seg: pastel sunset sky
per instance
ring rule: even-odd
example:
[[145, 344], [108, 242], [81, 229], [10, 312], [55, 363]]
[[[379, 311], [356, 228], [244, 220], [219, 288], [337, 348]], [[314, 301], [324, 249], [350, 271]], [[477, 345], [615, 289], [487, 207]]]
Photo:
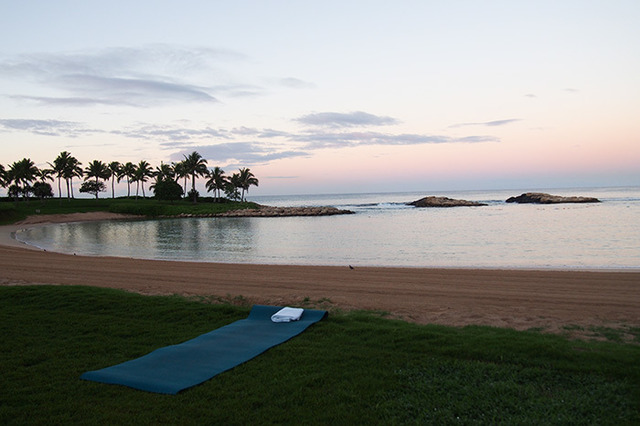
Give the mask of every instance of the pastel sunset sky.
[[148, 161], [153, 166], [178, 161], [194, 150], [229, 174], [248, 166], [261, 183], [250, 195], [479, 189], [532, 189], [567, 187], [640, 185], [640, 0], [582, 0], [320, 1], [196, 0], [26, 1], [0, 0], [0, 163], [6, 166], [27, 156], [43, 169], [66, 149], [86, 166], [91, 160], [130, 162]]

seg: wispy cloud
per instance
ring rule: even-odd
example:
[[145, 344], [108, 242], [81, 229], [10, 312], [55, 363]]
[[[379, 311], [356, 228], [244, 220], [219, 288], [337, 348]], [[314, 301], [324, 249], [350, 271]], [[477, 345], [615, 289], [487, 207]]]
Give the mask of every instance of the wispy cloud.
[[277, 160], [288, 158], [301, 157], [309, 156], [310, 152], [295, 150], [279, 149], [275, 147], [253, 142], [235, 142], [210, 145], [195, 145], [175, 153], [171, 157], [172, 161], [179, 161], [183, 159], [183, 156], [188, 154], [195, 150], [205, 158], [211, 158], [222, 163], [235, 163], [247, 165], [262, 164]]
[[138, 106], [133, 102], [132, 102], [127, 99], [116, 99], [112, 97], [107, 99], [100, 99], [89, 97], [53, 97], [37, 96], [15, 95], [8, 96], [8, 97], [16, 100], [28, 102], [44, 106], [62, 106], [81, 107], [101, 105]]
[[172, 144], [177, 142], [181, 143], [208, 138], [225, 139], [230, 139], [231, 137], [227, 131], [223, 129], [215, 129], [210, 127], [198, 128], [190, 128], [185, 126], [146, 124], [142, 124], [137, 126], [131, 126], [125, 129], [110, 131], [111, 134], [121, 135], [130, 138], [144, 140], [154, 140]]
[[522, 119], [504, 119], [502, 120], [498, 120], [483, 122], [474, 122], [460, 123], [454, 124], [449, 126], [449, 128], [456, 128], [470, 126], [480, 126], [495, 127], [502, 126], [516, 122]]
[[248, 136], [260, 138], [262, 139], [282, 137], [287, 138], [292, 137], [292, 133], [288, 132], [281, 131], [273, 129], [259, 129], [244, 127], [235, 128], [230, 131], [235, 135], [242, 137], [246, 137]]
[[0, 58], [0, 72], [6, 75], [29, 77], [36, 79], [62, 75], [78, 74], [128, 77], [150, 75], [171, 75], [176, 76], [206, 74], [216, 64], [222, 61], [236, 60], [245, 60], [244, 56], [236, 52], [206, 48], [172, 46], [163, 44], [159, 44], [133, 48], [117, 47], [105, 49], [85, 51], [50, 53], [36, 53]]
[[347, 113], [327, 112], [313, 113], [296, 118], [295, 121], [305, 125], [314, 126], [334, 128], [343, 128], [367, 126], [381, 126], [398, 124], [398, 120], [394, 118], [385, 116], [379, 116], [360, 111]]
[[[366, 125], [362, 124], [363, 130], [353, 131], [348, 124], [345, 129], [330, 125], [323, 129], [313, 129], [305, 128], [300, 131], [286, 131], [270, 128], [237, 127], [229, 129], [195, 124], [185, 120], [160, 125], [156, 124], [138, 123], [117, 130], [91, 130], [81, 123], [55, 120], [4, 119], [0, 121], [0, 130], [9, 131], [22, 131], [40, 135], [76, 137], [83, 134], [106, 133], [140, 141], [154, 141], [161, 149], [171, 152], [171, 161], [180, 161], [184, 155], [196, 150], [205, 158], [209, 158], [221, 163], [249, 165], [262, 164], [286, 158], [308, 157], [316, 150], [354, 148], [364, 146], [401, 146], [437, 144], [501, 142], [499, 138], [489, 135], [476, 135], [454, 136], [449, 135], [379, 132], [367, 130]], [[376, 127], [388, 120], [366, 113], [358, 113], [357, 117], [365, 117], [360, 123], [372, 123], [368, 127]], [[496, 126], [508, 119], [484, 124]]]
[[469, 136], [457, 138], [444, 135], [399, 134], [395, 134], [372, 132], [332, 132], [318, 133], [314, 132], [303, 135], [298, 135], [297, 139], [305, 142], [304, 148], [308, 149], [341, 148], [376, 145], [395, 146], [454, 143], [499, 142], [499, 139], [493, 136]]
[[[45, 95], [34, 96], [18, 89], [0, 94], [19, 101], [25, 101], [47, 106], [60, 106], [83, 107], [95, 105], [110, 105], [132, 107], [150, 107], [158, 105], [199, 102], [208, 103], [218, 102], [222, 98], [264, 96], [269, 89], [248, 81], [238, 81], [235, 73], [224, 69], [244, 65], [249, 59], [241, 53], [229, 50], [156, 44], [140, 47], [122, 47], [88, 51], [49, 53], [36, 53], [0, 58], [0, 76], [6, 81], [14, 80], [21, 83], [13, 86], [23, 88], [25, 82]], [[316, 87], [311, 83], [294, 77], [272, 78], [268, 84], [280, 88], [306, 89]]]
[[22, 131], [38, 135], [51, 136], [60, 136], [74, 138], [93, 133], [104, 133], [101, 130], [89, 129], [80, 123], [70, 121], [50, 120], [28, 119], [0, 119], [0, 125], [4, 131]]
[[208, 93], [206, 88], [196, 86], [189, 84], [168, 81], [166, 77], [156, 76], [152, 78], [133, 78], [109, 77], [85, 74], [67, 74], [52, 80], [58, 87], [73, 93], [78, 93], [97, 100], [106, 100], [117, 103], [145, 105], [151, 100], [156, 101], [177, 101], [216, 102], [215, 98]]
[[297, 78], [291, 77], [286, 77], [288, 78], [283, 78], [279, 80], [279, 85], [286, 87], [298, 89], [311, 89], [316, 87], [315, 83], [308, 82]]
[[138, 48], [115, 48], [96, 51], [50, 54], [34, 54], [0, 58], [0, 75], [6, 80], [16, 80], [29, 83], [49, 93], [56, 92], [52, 95], [36, 96], [26, 93], [4, 93], [5, 96], [46, 105], [86, 106], [91, 105], [113, 105], [145, 107], [178, 102], [217, 102], [217, 95], [232, 96], [242, 96], [259, 94], [261, 89], [253, 85], [243, 84], [216, 84], [211, 76], [216, 66], [224, 61], [243, 60], [243, 56], [235, 52], [202, 48], [186, 48], [164, 45], [154, 45]]

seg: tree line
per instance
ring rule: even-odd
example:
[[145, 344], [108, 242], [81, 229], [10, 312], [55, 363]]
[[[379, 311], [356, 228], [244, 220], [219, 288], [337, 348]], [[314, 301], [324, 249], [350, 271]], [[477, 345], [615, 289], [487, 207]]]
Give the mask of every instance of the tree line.
[[[143, 160], [136, 164], [129, 162], [123, 164], [117, 161], [106, 163], [99, 160], [93, 160], [83, 169], [81, 163], [67, 151], [63, 151], [49, 164], [50, 168], [38, 168], [29, 157], [11, 164], [6, 168], [0, 163], [0, 187], [7, 188], [8, 196], [17, 200], [21, 198], [28, 200], [31, 194], [41, 199], [53, 197], [53, 190], [49, 181], [57, 180], [58, 196], [62, 199], [62, 180], [65, 184], [67, 199], [74, 199], [73, 178], [83, 179], [79, 192], [93, 194], [97, 200], [100, 192], [107, 191], [106, 181], [111, 183], [111, 196], [115, 199], [115, 183], [126, 179], [127, 187], [127, 197], [131, 197], [131, 185], [136, 184], [135, 199], [139, 197], [140, 188], [145, 198], [145, 184], [153, 179], [150, 188], [158, 199], [177, 200], [185, 196], [197, 203], [199, 194], [195, 187], [197, 178], [207, 178], [206, 185], [207, 192], [213, 192], [215, 198], [221, 200], [223, 191], [228, 199], [243, 201], [251, 186], [258, 186], [259, 181], [248, 168], [240, 168], [238, 172], [228, 177], [220, 167], [207, 168], [207, 161], [196, 151], [184, 156], [182, 161], [169, 164], [162, 163], [154, 169], [147, 161]], [[191, 189], [187, 190], [188, 180], [191, 180]], [[184, 186], [179, 183], [183, 180]]]

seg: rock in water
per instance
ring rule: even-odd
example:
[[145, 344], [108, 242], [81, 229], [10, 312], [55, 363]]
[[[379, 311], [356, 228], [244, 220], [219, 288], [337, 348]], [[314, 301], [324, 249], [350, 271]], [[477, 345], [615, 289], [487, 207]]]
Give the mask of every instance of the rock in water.
[[596, 203], [601, 201], [599, 199], [592, 197], [572, 196], [568, 197], [546, 194], [548, 193], [525, 193], [515, 197], [511, 197], [506, 200], [507, 203], [526, 203], [547, 204], [570, 203]]
[[447, 197], [441, 197], [429, 196], [413, 202], [412, 202], [406, 204], [411, 205], [418, 207], [448, 207], [471, 206], [486, 206], [487, 204], [472, 201], [451, 199]]

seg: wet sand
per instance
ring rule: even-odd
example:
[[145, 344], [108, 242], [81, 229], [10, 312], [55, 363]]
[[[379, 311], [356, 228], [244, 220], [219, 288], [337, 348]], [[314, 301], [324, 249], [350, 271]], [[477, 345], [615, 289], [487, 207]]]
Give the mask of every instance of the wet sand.
[[0, 227], [0, 285], [40, 284], [77, 285], [118, 288], [145, 294], [200, 296], [216, 301], [321, 307], [342, 310], [361, 309], [387, 312], [390, 317], [423, 324], [430, 323], [459, 326], [468, 325], [487, 325], [519, 329], [539, 328], [551, 332], [565, 332], [565, 326], [572, 326], [640, 327], [640, 271], [519, 270], [411, 268], [314, 266], [295, 266], [154, 261], [123, 258], [78, 256], [47, 252], [29, 247], [11, 238], [11, 231], [40, 224], [88, 220], [115, 220], [123, 217], [106, 213], [85, 213], [59, 216], [37, 216], [11, 226]]

